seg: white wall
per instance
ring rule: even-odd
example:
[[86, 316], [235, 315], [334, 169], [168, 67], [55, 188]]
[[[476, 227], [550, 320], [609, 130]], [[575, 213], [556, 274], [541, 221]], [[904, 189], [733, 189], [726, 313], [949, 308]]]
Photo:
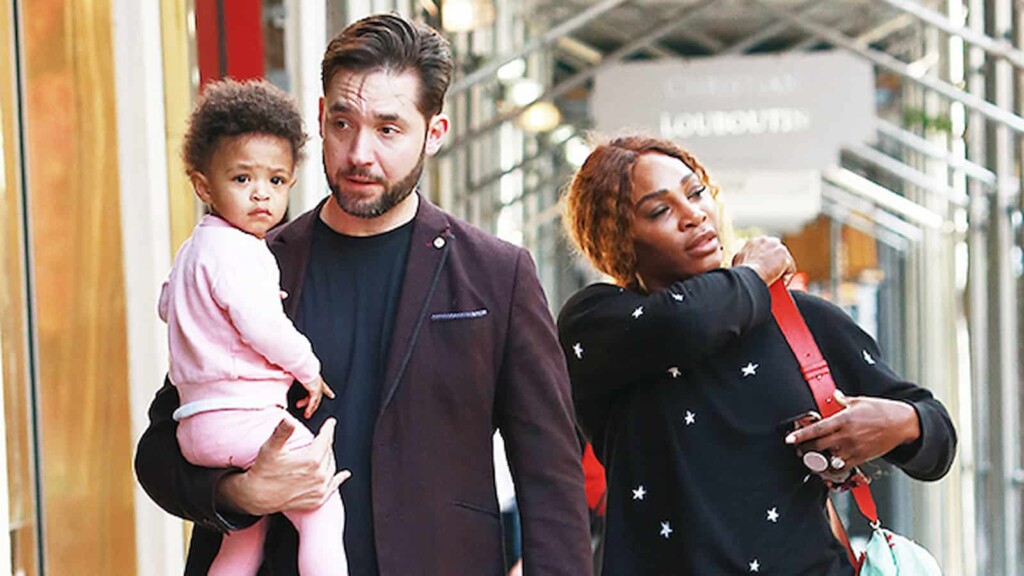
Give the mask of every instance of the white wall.
[[[125, 285], [132, 440], [137, 440], [147, 425], [147, 408], [167, 369], [166, 329], [156, 314], [159, 289], [170, 265], [170, 239], [162, 51], [159, 3], [133, 0], [113, 0], [115, 72], [117, 106], [120, 203]], [[161, 576], [180, 575], [184, 569], [183, 522], [158, 509], [136, 483], [135, 504], [137, 570], [138, 576]]]

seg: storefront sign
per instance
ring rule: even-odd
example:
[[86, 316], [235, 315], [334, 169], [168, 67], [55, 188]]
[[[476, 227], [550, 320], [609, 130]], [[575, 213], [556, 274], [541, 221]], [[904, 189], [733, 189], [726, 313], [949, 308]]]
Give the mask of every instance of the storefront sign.
[[673, 139], [695, 153], [710, 170], [819, 169], [837, 162], [841, 145], [869, 140], [874, 134], [874, 77], [871, 65], [842, 52], [817, 52], [809, 53], [695, 59], [619, 64], [597, 74], [592, 102], [597, 131], [608, 134], [628, 130], [647, 132]]

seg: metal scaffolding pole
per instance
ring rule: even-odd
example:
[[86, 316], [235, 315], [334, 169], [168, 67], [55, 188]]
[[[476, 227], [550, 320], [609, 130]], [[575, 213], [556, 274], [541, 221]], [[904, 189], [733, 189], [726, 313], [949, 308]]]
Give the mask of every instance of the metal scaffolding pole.
[[792, 14], [764, 0], [749, 0], [759, 5], [769, 12], [837, 46], [841, 47], [926, 88], [934, 91], [975, 111], [979, 112], [993, 121], [1006, 125], [1015, 131], [1024, 134], [1024, 118], [994, 104], [942, 81], [913, 71], [907, 64], [883, 52], [877, 51], [857, 43], [841, 33], [805, 18]]
[[512, 53], [498, 57], [472, 72], [462, 79], [455, 82], [449, 91], [449, 98], [454, 97], [474, 85], [494, 75], [502, 66], [531, 53], [578, 29], [594, 20], [606, 12], [626, 2], [628, 0], [605, 0], [599, 4], [593, 6], [576, 16], [550, 29], [543, 35], [528, 42], [519, 49]]
[[[994, 575], [995, 558], [1003, 553], [1003, 531], [998, 527], [1007, 512], [995, 501], [996, 484], [994, 477], [990, 381], [990, 315], [989, 311], [987, 231], [989, 215], [985, 192], [979, 185], [968, 183], [968, 193], [972, 200], [969, 208], [967, 240], [968, 250], [968, 326], [970, 342], [973, 409], [979, 423], [974, 437], [976, 502], [975, 524], [976, 528], [975, 546], [981, 553], [976, 560], [976, 574]], [[987, 155], [985, 137], [986, 125], [982, 116], [975, 111], [969, 117], [967, 128], [968, 157], [983, 163]], [[985, 80], [982, 74], [985, 55], [981, 48], [969, 48], [967, 52], [965, 71], [968, 91], [975, 94], [986, 94]], [[973, 31], [984, 32], [984, 0], [968, 0], [968, 25]]]
[[957, 157], [945, 149], [906, 130], [881, 118], [876, 118], [877, 128], [880, 133], [924, 155], [946, 162], [950, 168], [961, 171], [966, 175], [989, 188], [994, 190], [997, 183], [995, 174], [983, 166], [962, 158]]
[[552, 100], [581, 85], [605, 68], [646, 47], [657, 42], [677, 28], [686, 24], [715, 4], [716, 0], [704, 0], [694, 5], [684, 7], [665, 15], [666, 22], [645, 35], [617, 49], [605, 57], [600, 64], [579, 72], [528, 103], [514, 108], [493, 118], [481, 126], [461, 136], [440, 152], [440, 157], [450, 154], [498, 126], [515, 118], [533, 104], [539, 101]]
[[866, 145], [860, 144], [850, 144], [843, 148], [847, 152], [871, 163], [894, 175], [907, 183], [943, 197], [948, 202], [962, 207], [967, 205], [968, 199], [947, 184], [917, 170], [899, 160], [878, 151]]
[[[882, 0], [888, 4], [913, 16], [949, 34], [961, 37], [970, 44], [984, 50], [990, 54], [1006, 59], [1017, 68], [1024, 68], [1024, 51], [1019, 50], [1006, 40], [999, 40], [956, 23], [943, 15], [928, 8], [916, 2], [908, 0]], [[1009, 3], [1005, 2], [1005, 6], [1009, 7]]]
[[[1001, 428], [1000, 467], [1004, 509], [1012, 512], [1003, 524], [1005, 548], [1003, 570], [1006, 575], [1018, 574], [1021, 532], [1017, 521], [1021, 510], [1020, 490], [1014, 481], [1014, 474], [1019, 462], [1020, 448], [1019, 405], [1020, 383], [1017, 378], [1019, 329], [1017, 313], [1016, 290], [1011, 248], [1014, 244], [1011, 215], [1019, 195], [1018, 183], [1015, 177], [1016, 143], [1010, 130], [1005, 125], [995, 125], [992, 134], [992, 165], [1000, 184], [997, 189], [995, 205], [992, 212], [990, 241], [993, 267], [993, 285], [998, 312], [995, 321], [997, 344], [996, 371]], [[1007, 60], [998, 60], [992, 64], [994, 70], [989, 79], [994, 91], [993, 100], [996, 105], [1009, 109], [1014, 107], [1015, 78], [1013, 69]], [[1013, 24], [1013, 8], [1011, 0], [995, 0], [990, 2], [992, 31], [998, 37], [1009, 37]]]

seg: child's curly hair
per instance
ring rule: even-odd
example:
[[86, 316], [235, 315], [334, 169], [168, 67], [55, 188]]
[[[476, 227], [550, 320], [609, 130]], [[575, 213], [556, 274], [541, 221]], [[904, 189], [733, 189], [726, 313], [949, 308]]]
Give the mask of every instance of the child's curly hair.
[[722, 212], [723, 208], [718, 187], [711, 182], [705, 169], [695, 157], [677, 144], [668, 140], [641, 135], [627, 135], [598, 143], [573, 178], [564, 197], [563, 224], [568, 235], [585, 257], [600, 271], [613, 278], [618, 285], [630, 288], [639, 287], [636, 271], [636, 257], [633, 239], [633, 168], [639, 156], [645, 153], [655, 152], [679, 159], [692, 170], [709, 190], [719, 209], [719, 232], [727, 245], [731, 234], [729, 222]]
[[264, 80], [249, 80], [241, 82], [228, 78], [207, 84], [190, 116], [182, 148], [182, 155], [187, 173], [205, 172], [221, 138], [238, 136], [246, 134], [264, 134], [283, 138], [290, 143], [294, 163], [298, 164], [303, 158], [302, 149], [309, 136], [305, 133], [301, 115], [294, 99], [285, 92]]

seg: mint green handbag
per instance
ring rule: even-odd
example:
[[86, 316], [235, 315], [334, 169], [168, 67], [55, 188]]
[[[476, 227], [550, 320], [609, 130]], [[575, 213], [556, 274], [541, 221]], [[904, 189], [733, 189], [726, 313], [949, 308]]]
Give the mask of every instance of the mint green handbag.
[[941, 570], [937, 562], [927, 550], [910, 540], [880, 527], [874, 530], [865, 550], [858, 576], [942, 576]]

